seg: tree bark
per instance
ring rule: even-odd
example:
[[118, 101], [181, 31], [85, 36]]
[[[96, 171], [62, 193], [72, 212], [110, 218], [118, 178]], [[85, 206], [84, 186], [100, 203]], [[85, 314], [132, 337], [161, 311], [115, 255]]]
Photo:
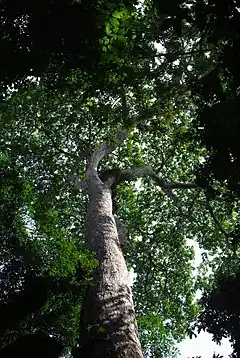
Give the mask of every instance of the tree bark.
[[[86, 221], [86, 247], [96, 253], [99, 264], [94, 273], [92, 282], [87, 289], [83, 301], [80, 322], [80, 347], [74, 353], [74, 358], [144, 358], [139, 339], [130, 283], [127, 269], [121, 246], [121, 229], [119, 225], [119, 234], [117, 227], [117, 218], [113, 216], [112, 204], [111, 187], [125, 181], [144, 176], [149, 176], [176, 204], [177, 198], [171, 190], [175, 188], [197, 189], [198, 185], [180, 183], [170, 184], [157, 176], [153, 170], [149, 167], [120, 170], [111, 169], [101, 175], [101, 179], [98, 173], [98, 165], [102, 158], [111, 153], [128, 137], [128, 129], [109, 135], [110, 139], [105, 141], [94, 151], [88, 160], [86, 175], [86, 180], [80, 182], [75, 173], [70, 173], [69, 179], [77, 189], [88, 189], [89, 200]], [[136, 125], [145, 121], [153, 115], [154, 108], [145, 110], [132, 121]]]
[[[138, 332], [132, 297], [131, 286], [128, 276], [128, 272], [123, 254], [115, 220], [112, 209], [111, 187], [116, 180], [114, 177], [109, 177], [104, 183], [100, 178], [98, 174], [98, 167], [99, 163], [103, 157], [109, 154], [119, 146], [128, 136], [128, 130], [121, 131], [117, 131], [111, 140], [105, 141], [93, 152], [88, 161], [86, 173], [86, 183], [88, 191], [89, 199], [86, 221], [86, 247], [94, 251], [99, 262], [98, 266], [94, 273], [92, 284], [88, 288], [83, 300], [80, 322], [80, 346], [73, 358], [85, 357], [90, 358], [143, 358]], [[140, 114], [135, 121], [145, 120], [152, 115], [152, 111], [148, 110]], [[77, 187], [81, 188], [81, 183], [77, 183], [73, 174], [72, 179]]]
[[89, 202], [86, 223], [86, 244], [88, 248], [94, 251], [99, 262], [98, 266], [94, 273], [93, 282], [88, 288], [83, 301], [80, 324], [80, 336], [81, 346], [76, 357], [101, 358], [105, 357], [124, 358], [142, 358], [143, 356], [139, 340], [130, 284], [126, 265], [118, 235], [116, 224], [112, 211], [112, 202], [110, 185], [101, 181], [96, 175], [92, 175], [88, 183]]

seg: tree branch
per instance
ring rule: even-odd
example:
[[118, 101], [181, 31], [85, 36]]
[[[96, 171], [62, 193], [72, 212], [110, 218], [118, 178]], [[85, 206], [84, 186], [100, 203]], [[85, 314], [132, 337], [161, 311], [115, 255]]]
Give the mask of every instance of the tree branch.
[[171, 56], [176, 56], [176, 58], [172, 58], [174, 59], [171, 61], [175, 61], [177, 57], [182, 56], [192, 56], [192, 55], [204, 52], [208, 52], [210, 50], [208, 49], [199, 50], [195, 50], [183, 52], [166, 52], [161, 53], [159, 52], [155, 54], [149, 55], [141, 55], [133, 58], [139, 58], [143, 59], [152, 58], [164, 57]]
[[193, 189], [202, 190], [202, 188], [196, 184], [192, 183], [170, 183], [166, 182], [163, 178], [161, 178], [153, 171], [151, 167], [134, 167], [136, 168], [125, 169], [121, 170], [115, 169], [105, 171], [101, 174], [101, 178], [105, 178], [106, 181], [111, 179], [111, 183], [115, 183], [118, 184], [125, 181], [129, 181], [143, 177], [150, 177], [156, 184], [158, 186], [174, 201], [174, 203], [178, 205], [178, 199], [176, 195], [171, 191], [174, 189]]
[[201, 189], [202, 191], [202, 188], [196, 184], [192, 183], [170, 183], [166, 182], [163, 178], [161, 178], [153, 171], [151, 167], [137, 167], [135, 168], [129, 169], [125, 169], [121, 171], [120, 180], [123, 181], [127, 180], [131, 180], [145, 176], [149, 176], [152, 180], [164, 190], [167, 191], [175, 189]]
[[49, 132], [46, 128], [43, 127], [45, 126], [40, 127], [36, 125], [36, 126], [39, 131], [44, 133], [47, 138], [51, 140], [54, 149], [59, 152], [69, 157], [73, 157], [74, 156], [70, 153], [66, 151], [59, 147], [55, 141], [52, 137]]
[[132, 125], [136, 125], [146, 120], [152, 116], [154, 112], [150, 107], [149, 109], [144, 109], [136, 118], [131, 121], [131, 125], [127, 128], [123, 128], [116, 131], [114, 135], [111, 133], [107, 136], [107, 140], [102, 143], [92, 154], [89, 159], [89, 163], [88, 164], [86, 173], [87, 179], [94, 177], [99, 183], [100, 179], [98, 175], [97, 170], [99, 163], [103, 157], [111, 153], [122, 144], [129, 135], [132, 129]]
[[114, 217], [117, 229], [119, 240], [122, 247], [124, 247], [128, 242], [128, 237], [129, 235], [128, 230], [120, 218], [119, 219], [117, 215], [114, 215]]
[[215, 215], [212, 207], [208, 198], [206, 198], [206, 206], [214, 222], [214, 223], [220, 232], [221, 232], [228, 240], [231, 235], [232, 234], [227, 233], [223, 228]]

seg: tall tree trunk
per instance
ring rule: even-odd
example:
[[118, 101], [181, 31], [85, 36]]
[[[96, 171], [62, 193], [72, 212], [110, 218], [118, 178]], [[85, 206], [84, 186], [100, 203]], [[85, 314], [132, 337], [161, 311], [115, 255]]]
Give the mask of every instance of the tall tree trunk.
[[80, 326], [80, 332], [81, 348], [78, 357], [97, 358], [113, 357], [116, 358], [142, 358], [143, 356], [138, 336], [137, 327], [132, 298], [131, 286], [129, 281], [127, 269], [120, 243], [114, 217], [112, 213], [112, 202], [110, 185], [101, 181], [98, 177], [93, 175], [88, 183], [89, 202], [86, 223], [86, 243], [88, 248], [94, 251], [99, 262], [99, 264], [94, 274], [93, 282], [88, 288], [83, 301]]

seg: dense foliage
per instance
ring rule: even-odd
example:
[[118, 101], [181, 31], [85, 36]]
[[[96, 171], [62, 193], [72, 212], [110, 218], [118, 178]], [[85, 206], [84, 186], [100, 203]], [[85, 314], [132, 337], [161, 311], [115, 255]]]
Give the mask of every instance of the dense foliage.
[[[239, 13], [236, 2], [228, 0], [221, 4], [217, 1], [144, 1], [140, 5], [132, 1], [81, 1], [19, 2], [14, 9], [10, 1], [5, 1], [1, 9], [1, 62], [0, 81], [4, 84], [0, 106], [1, 243], [1, 278], [2, 294], [0, 311], [7, 316], [0, 325], [2, 347], [23, 334], [39, 331], [52, 335], [61, 341], [66, 351], [71, 349], [78, 342], [78, 327], [83, 287], [91, 278], [92, 269], [98, 264], [93, 255], [84, 249], [84, 224], [87, 198], [85, 192], [77, 190], [71, 183], [72, 174], [76, 173], [80, 181], [84, 180], [85, 168], [90, 153], [104, 140], [113, 141], [116, 130], [127, 128], [131, 133], [122, 146], [101, 162], [100, 170], [150, 166], [160, 178], [170, 183], [196, 183], [198, 189], [187, 189], [179, 186], [170, 197], [147, 177], [117, 187], [117, 212], [128, 228], [129, 242], [124, 249], [128, 267], [137, 275], [133, 287], [135, 305], [143, 350], [147, 357], [173, 357], [177, 355], [175, 344], [184, 338], [191, 322], [195, 320], [199, 310], [195, 298], [196, 289], [204, 290], [213, 282], [208, 270], [216, 271], [219, 267], [235, 267], [239, 250], [239, 148], [239, 73], [237, 67], [237, 57], [239, 53]], [[133, 117], [141, 111], [151, 112], [150, 119], [133, 127]], [[194, 250], [197, 246], [202, 249], [202, 263], [196, 268], [194, 262]], [[29, 298], [36, 303], [25, 311], [21, 308]], [[8, 312], [13, 312], [12, 320], [7, 320]], [[223, 317], [221, 325], [229, 321]]]
[[223, 338], [229, 338], [232, 344], [233, 350], [231, 357], [234, 358], [238, 357], [240, 353], [239, 340], [239, 269], [238, 271], [229, 273], [218, 272], [214, 287], [210, 292], [205, 292], [200, 301], [201, 308], [201, 312], [195, 325], [198, 331], [205, 330], [212, 334], [214, 342], [220, 343]]

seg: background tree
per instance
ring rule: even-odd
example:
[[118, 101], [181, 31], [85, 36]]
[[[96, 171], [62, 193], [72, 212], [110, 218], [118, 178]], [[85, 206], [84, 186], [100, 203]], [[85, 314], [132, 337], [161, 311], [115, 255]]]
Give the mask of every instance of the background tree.
[[[2, 153], [1, 160], [1, 247], [1, 296], [0, 309], [2, 318], [0, 327], [2, 348], [19, 337], [19, 344], [0, 352], [4, 357], [17, 355], [19, 350], [24, 349], [23, 345], [27, 345], [27, 338], [21, 341], [21, 336], [26, 333], [36, 333], [40, 331], [50, 334], [63, 341], [57, 345], [53, 344], [53, 348], [60, 352], [64, 344], [70, 348], [77, 336], [78, 322], [74, 317], [79, 310], [79, 296], [83, 290], [83, 286], [90, 274], [92, 263], [84, 256], [75, 259], [71, 256], [70, 269], [67, 270], [66, 263], [64, 269], [65, 275], [60, 274], [62, 262], [58, 259], [59, 271], [50, 272], [41, 255], [45, 256], [46, 245], [34, 241], [30, 229], [32, 225], [26, 213], [26, 206], [32, 199], [29, 183], [25, 182], [21, 171], [17, 170], [13, 160]], [[82, 260], [81, 268], [82, 274], [76, 266], [76, 276], [74, 265], [78, 264]], [[41, 345], [47, 343], [43, 336], [38, 336], [42, 343], [37, 344]], [[37, 343], [37, 335], [34, 341], [28, 345]], [[65, 260], [69, 251], [65, 250]], [[47, 344], [46, 350], [52, 348]]]
[[232, 344], [233, 350], [231, 357], [239, 357], [239, 273], [238, 268], [234, 274], [233, 268], [231, 268], [230, 272], [218, 272], [215, 280], [214, 286], [211, 291], [205, 292], [200, 301], [201, 312], [195, 325], [198, 332], [205, 330], [213, 335], [213, 339], [216, 343], [220, 343], [223, 338], [229, 338]]

